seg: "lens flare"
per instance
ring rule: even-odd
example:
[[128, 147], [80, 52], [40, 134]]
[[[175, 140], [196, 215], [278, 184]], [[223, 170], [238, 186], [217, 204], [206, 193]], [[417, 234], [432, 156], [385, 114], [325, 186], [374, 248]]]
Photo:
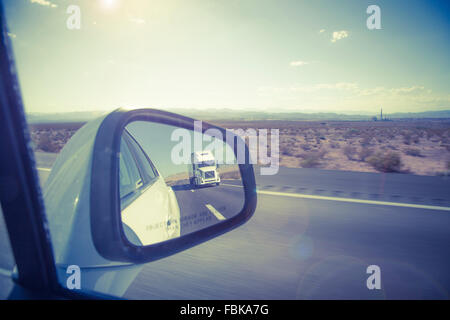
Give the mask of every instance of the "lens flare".
[[100, 0], [100, 2], [103, 8], [108, 9], [112, 9], [118, 6], [119, 0]]

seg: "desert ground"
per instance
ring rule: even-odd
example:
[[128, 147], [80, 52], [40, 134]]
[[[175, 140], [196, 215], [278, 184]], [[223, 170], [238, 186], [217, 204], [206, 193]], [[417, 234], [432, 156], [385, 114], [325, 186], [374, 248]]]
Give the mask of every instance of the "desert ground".
[[[450, 120], [362, 121], [265, 121], [215, 122], [220, 126], [231, 129], [244, 129], [248, 128], [261, 129], [279, 129], [279, 144], [280, 166], [289, 167], [318, 168], [330, 170], [337, 170], [371, 172], [398, 172], [422, 175], [437, 175], [448, 174], [450, 167]], [[268, 137], [268, 150], [272, 146]]]
[[[330, 170], [337, 170], [371, 172], [396, 172], [423, 175], [448, 175], [450, 168], [450, 118], [440, 120], [406, 120], [384, 121], [280, 121], [276, 120], [256, 121], [213, 121], [214, 124], [230, 129], [245, 129], [251, 128], [256, 129], [279, 129], [279, 146], [280, 166], [288, 167], [315, 168]], [[35, 150], [47, 152], [59, 152], [72, 135], [84, 124], [74, 123], [63, 124], [48, 124], [30, 125], [31, 136]], [[269, 151], [271, 147], [269, 135], [268, 144]]]

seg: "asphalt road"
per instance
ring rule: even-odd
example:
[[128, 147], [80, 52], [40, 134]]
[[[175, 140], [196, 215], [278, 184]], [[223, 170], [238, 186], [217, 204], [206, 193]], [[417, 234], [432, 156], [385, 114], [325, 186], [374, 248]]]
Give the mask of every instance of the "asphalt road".
[[357, 199], [364, 199], [378, 201], [385, 201], [442, 206], [450, 207], [450, 176], [419, 176], [410, 174], [388, 173], [370, 173], [311, 169], [281, 168], [275, 176], [260, 176], [258, 167], [255, 170], [258, 190], [288, 192]]
[[[164, 259], [147, 264], [127, 291], [125, 297], [140, 299], [370, 299], [449, 299], [450, 285], [450, 214], [448, 210], [450, 202], [450, 180], [443, 177], [425, 177], [395, 174], [378, 174], [281, 168], [277, 176], [256, 176], [258, 185], [258, 206], [253, 218], [244, 226], [198, 246]], [[379, 265], [381, 272], [381, 290], [369, 290], [366, 286], [367, 275], [366, 270], [369, 265]], [[42, 169], [39, 173], [43, 181], [49, 173]], [[239, 190], [239, 187], [228, 186], [226, 190]], [[213, 188], [202, 191], [216, 192]], [[200, 191], [197, 196], [203, 197]]]
[[[131, 298], [144, 299], [360, 299], [364, 298], [385, 299], [448, 299], [450, 284], [449, 233], [450, 215], [444, 212], [382, 206], [335, 202], [262, 195], [258, 200], [258, 206], [254, 217], [245, 225], [220, 237], [168, 258], [148, 264], [131, 285], [125, 296]], [[374, 264], [381, 268], [381, 290], [368, 290], [366, 286], [366, 268]]]
[[189, 185], [179, 185], [173, 187], [180, 209], [181, 235], [185, 235], [218, 223], [223, 220], [231, 218], [239, 213], [243, 208], [245, 200], [243, 189], [227, 185], [226, 181], [219, 186], [204, 187], [198, 188], [193, 188]]

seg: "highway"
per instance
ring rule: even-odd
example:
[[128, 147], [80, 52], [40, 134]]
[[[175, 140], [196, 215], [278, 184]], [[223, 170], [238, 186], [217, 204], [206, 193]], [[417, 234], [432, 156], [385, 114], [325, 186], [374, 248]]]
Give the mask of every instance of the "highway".
[[[258, 204], [254, 217], [246, 224], [222, 236], [170, 257], [147, 264], [126, 292], [125, 297], [137, 299], [449, 299], [450, 285], [450, 180], [445, 177], [424, 177], [411, 175], [364, 173], [281, 168], [277, 176], [260, 176], [257, 169]], [[209, 188], [192, 192], [188, 188], [175, 191], [178, 197], [205, 197], [210, 203], [214, 197], [214, 207], [226, 217], [231, 210], [222, 206], [224, 202], [230, 204], [228, 192], [235, 197], [240, 188], [229, 182], [221, 185], [221, 189]], [[381, 272], [381, 290], [369, 290], [365, 284], [369, 275], [365, 272], [369, 265], [379, 265]], [[45, 180], [49, 173], [51, 157], [38, 155], [37, 159], [41, 181]]]
[[242, 189], [231, 185], [222, 184], [219, 186], [193, 188], [189, 185], [178, 185], [173, 187], [180, 208], [181, 236], [207, 227], [218, 223], [223, 220], [231, 218], [239, 213], [242, 209], [244, 205], [245, 199]]

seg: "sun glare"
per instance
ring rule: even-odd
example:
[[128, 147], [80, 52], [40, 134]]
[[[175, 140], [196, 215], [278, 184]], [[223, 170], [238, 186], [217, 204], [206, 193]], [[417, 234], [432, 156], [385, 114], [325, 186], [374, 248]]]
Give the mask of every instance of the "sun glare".
[[111, 9], [115, 8], [120, 0], [100, 0], [102, 7], [106, 9]]

